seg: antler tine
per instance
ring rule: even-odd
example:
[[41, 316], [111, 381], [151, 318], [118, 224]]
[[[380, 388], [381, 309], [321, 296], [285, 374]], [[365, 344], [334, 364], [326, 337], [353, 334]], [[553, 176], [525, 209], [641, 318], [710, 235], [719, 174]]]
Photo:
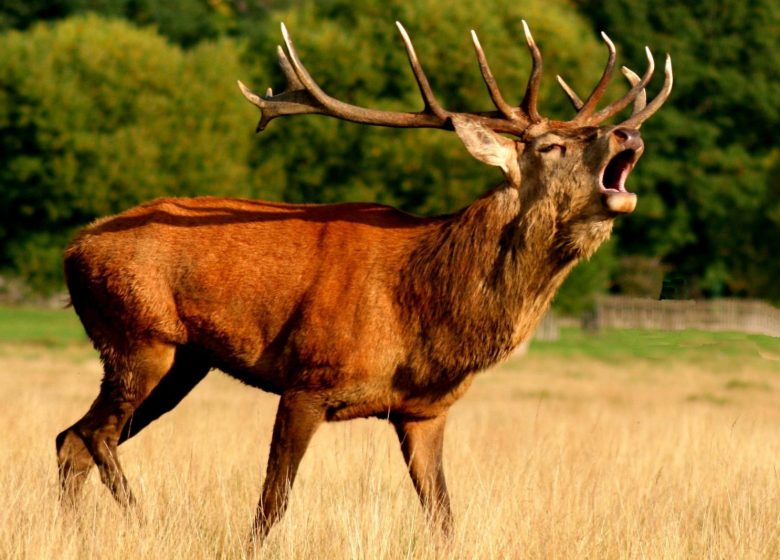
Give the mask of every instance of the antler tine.
[[504, 99], [489, 66], [485, 55], [479, 40], [475, 31], [471, 29], [471, 36], [476, 52], [481, 73], [484, 81], [487, 87], [493, 103], [506, 118], [512, 120], [516, 118], [512, 108]]
[[287, 90], [300, 90], [305, 89], [303, 84], [302, 84], [290, 63], [281, 45], [277, 45], [277, 53], [279, 65], [283, 72], [287, 81]]
[[673, 84], [673, 75], [671, 57], [667, 53], [665, 64], [665, 76], [663, 88], [659, 93], [647, 106], [636, 112], [627, 120], [622, 123], [622, 126], [630, 128], [639, 128], [641, 124], [656, 112], [664, 103], [670, 94]]
[[[257, 125], [256, 132], [264, 130], [270, 121], [281, 116], [299, 114], [320, 114], [325, 112], [324, 108], [306, 88], [299, 78], [281, 46], [277, 46], [278, 63], [284, 74], [287, 82], [285, 91], [274, 97], [272, 89], [268, 88], [265, 97], [259, 97], [240, 81], [237, 82], [244, 96], [248, 101], [261, 109], [261, 118]], [[282, 31], [289, 48], [290, 44], [284, 23], [282, 26]]]
[[541, 79], [543, 65], [541, 53], [532, 36], [529, 28], [525, 20], [521, 20], [525, 36], [532, 58], [533, 63], [525, 94], [521, 104], [521, 107], [528, 117], [531, 122], [538, 122], [542, 119], [538, 112], [537, 107], [538, 92]]
[[599, 81], [590, 95], [575, 117], [574, 121], [585, 119], [593, 113], [599, 101], [605, 92], [614, 69], [616, 57], [616, 50], [614, 44], [604, 32], [600, 33], [607, 46], [609, 51], [608, 60], [603, 73]]
[[564, 80], [559, 74], [556, 77], [558, 83], [567, 95], [572, 104], [577, 112], [581, 109], [584, 104], [577, 94], [573, 90]]
[[[645, 107], [647, 98], [646, 89], [643, 88], [639, 95], [635, 98], [632, 116], [635, 115]], [[624, 65], [621, 70], [630, 83], [632, 87], [638, 84], [641, 78], [634, 72]]]
[[280, 94], [274, 97], [272, 88], [268, 87], [264, 97], [258, 96], [239, 80], [238, 85], [243, 95], [248, 101], [261, 109], [261, 117], [256, 128], [256, 132], [262, 132], [271, 120], [280, 116], [298, 114], [319, 114], [325, 111], [315, 104], [294, 72], [281, 46], [277, 46], [278, 61], [287, 81], [287, 88]]
[[440, 118], [447, 119], [449, 115], [436, 100], [427, 78], [420, 64], [413, 46], [408, 34], [402, 24], [396, 20], [396, 25], [402, 37], [410, 64], [425, 104], [425, 108]]
[[653, 57], [649, 47], [645, 47], [645, 51], [648, 62], [647, 70], [641, 80], [631, 88], [625, 96], [609, 105], [600, 111], [587, 118], [585, 122], [594, 125], [607, 119], [613, 116], [622, 110], [635, 100], [650, 81], [655, 68]]
[[318, 102], [325, 107], [329, 107], [332, 102], [338, 102], [334, 98], [330, 98], [319, 86], [313, 79], [300, 60], [284, 23], [281, 23], [281, 29], [284, 41], [290, 58], [285, 57], [279, 60], [284, 70], [284, 63], [282, 60], [289, 62], [299, 82], [312, 97]]

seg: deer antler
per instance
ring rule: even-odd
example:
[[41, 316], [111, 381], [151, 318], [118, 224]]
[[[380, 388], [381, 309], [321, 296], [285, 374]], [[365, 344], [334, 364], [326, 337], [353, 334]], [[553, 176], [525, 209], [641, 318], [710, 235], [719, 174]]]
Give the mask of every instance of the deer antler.
[[647, 106], [645, 86], [649, 83], [654, 71], [654, 60], [649, 47], [645, 47], [646, 56], [648, 61], [648, 68], [642, 78], [626, 67], [621, 68], [623, 73], [631, 84], [631, 88], [624, 97], [612, 103], [597, 113], [593, 113], [598, 102], [604, 93], [614, 68], [616, 53], [614, 45], [607, 35], [602, 32], [602, 37], [609, 48], [609, 56], [607, 64], [600, 80], [586, 102], [583, 102], [561, 76], [557, 76], [557, 81], [569, 98], [578, 113], [570, 122], [581, 126], [596, 125], [613, 116], [633, 102], [634, 109], [631, 117], [618, 126], [637, 129], [665, 102], [671, 91], [673, 80], [671, 61], [670, 55], [666, 55], [664, 84], [661, 91], [651, 103]]
[[[481, 73], [497, 112], [452, 112], [445, 109], [438, 102], [423, 70], [407, 32], [400, 23], [396, 22], [402, 38], [410, 64], [424, 102], [424, 110], [417, 112], [399, 112], [370, 109], [343, 102], [330, 96], [323, 91], [300, 61], [297, 52], [284, 24], [280, 25], [287, 53], [281, 46], [277, 47], [279, 63], [287, 82], [286, 89], [275, 96], [270, 88], [261, 98], [239, 81], [238, 85], [246, 99], [261, 109], [261, 118], [257, 127], [258, 132], [264, 130], [270, 121], [278, 117], [301, 114], [320, 114], [362, 124], [406, 128], [435, 128], [453, 130], [452, 119], [455, 115], [477, 122], [496, 132], [521, 136], [530, 125], [544, 121], [537, 108], [538, 94], [542, 71], [542, 57], [526, 22], [521, 21], [533, 63], [525, 94], [519, 107], [512, 107], [504, 99], [488, 64], [486, 57], [475, 32], [471, 33]], [[558, 80], [578, 110], [574, 120], [554, 123], [558, 126], [580, 126], [593, 125], [612, 116], [643, 95], [654, 68], [652, 56], [647, 48], [648, 68], [642, 79], [634, 80], [630, 77], [632, 88], [625, 96], [598, 112], [594, 111], [606, 88], [614, 67], [616, 49], [608, 37], [601, 33], [610, 51], [608, 63], [600, 80], [584, 104], [559, 76]], [[638, 126], [662, 104], [671, 88], [671, 65], [667, 58], [667, 79], [662, 93], [648, 105], [636, 110], [629, 121]]]
[[616, 50], [614, 44], [606, 34], [602, 31], [601, 35], [608, 47], [609, 55], [605, 69], [598, 83], [592, 92], [587, 101], [583, 103], [576, 94], [564, 81], [560, 75], [556, 76], [558, 82], [567, 94], [578, 111], [575, 120], [589, 117], [593, 113], [598, 102], [603, 95], [613, 72], [616, 56]]
[[445, 120], [441, 117], [425, 111], [418, 113], [402, 113], [368, 109], [342, 102], [327, 95], [313, 79], [300, 60], [285, 25], [281, 24], [282, 35], [289, 54], [289, 59], [281, 46], [277, 47], [279, 63], [287, 81], [287, 88], [277, 96], [269, 89], [264, 97], [257, 96], [239, 80], [238, 85], [245, 97], [252, 103], [261, 109], [261, 119], [257, 127], [258, 132], [264, 130], [270, 121], [277, 117], [300, 114], [321, 114], [364, 124], [403, 127], [426, 127], [437, 128], [442, 126]]
[[320, 88], [300, 61], [293, 43], [285, 26], [281, 26], [287, 54], [280, 45], [277, 49], [279, 63], [287, 81], [286, 90], [276, 95], [269, 89], [264, 97], [260, 97], [239, 81], [239, 86], [246, 99], [261, 109], [261, 118], [257, 128], [258, 132], [264, 130], [270, 121], [277, 117], [299, 114], [320, 114], [358, 123], [392, 127], [453, 129], [450, 120], [453, 115], [458, 115], [478, 121], [495, 131], [520, 135], [531, 123], [541, 121], [536, 106], [541, 70], [541, 55], [528, 29], [527, 23], [523, 22], [527, 40], [534, 62], [525, 97], [520, 108], [512, 108], [505, 102], [491, 73], [485, 55], [474, 31], [471, 32], [483, 76], [491, 96], [499, 111], [487, 112], [465, 112], [457, 113], [445, 110], [436, 99], [420, 63], [408, 34], [400, 23], [396, 22], [425, 105], [421, 112], [394, 112], [364, 108], [346, 103], [329, 96]]
[[[640, 107], [636, 105], [632, 116], [620, 125], [627, 128], [640, 128], [642, 123], [655, 113], [663, 104], [671, 93], [673, 82], [673, 76], [671, 59], [668, 53], [665, 64], [665, 78], [663, 88], [654, 99], [644, 107]], [[630, 80], [632, 80], [631, 74], [626, 73]]]
[[[634, 101], [634, 106], [632, 114], [633, 116], [643, 109], [644, 109], [647, 103], [647, 96], [646, 91], [644, 88]], [[633, 87], [640, 81], [640, 77], [635, 72], [624, 66], [620, 69]]]
[[531, 34], [528, 26], [525, 20], [522, 20], [522, 24], [527, 43], [532, 56], [532, 70], [528, 82], [525, 94], [521, 104], [521, 108], [531, 121], [535, 123], [541, 121], [542, 119], [537, 110], [537, 106], [538, 92], [540, 84], [543, 64], [541, 54]]
[[522, 20], [525, 36], [532, 58], [532, 69], [528, 82], [523, 100], [519, 108], [514, 108], [508, 105], [501, 94], [490, 68], [483, 50], [475, 31], [471, 30], [472, 39], [477, 55], [481, 73], [486, 84], [492, 100], [501, 114], [507, 119], [517, 123], [522, 126], [523, 130], [533, 123], [543, 121], [537, 110], [537, 102], [543, 64], [541, 54], [533, 38], [526, 22]]

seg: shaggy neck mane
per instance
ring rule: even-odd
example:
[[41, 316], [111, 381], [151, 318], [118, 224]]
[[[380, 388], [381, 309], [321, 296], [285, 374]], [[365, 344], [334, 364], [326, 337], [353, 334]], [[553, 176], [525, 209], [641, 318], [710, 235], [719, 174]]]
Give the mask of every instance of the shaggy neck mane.
[[400, 307], [416, 333], [427, 333], [420, 355], [411, 357], [415, 368], [423, 367], [430, 379], [453, 380], [487, 367], [506, 357], [516, 346], [530, 335], [546, 311], [556, 291], [571, 269], [592, 248], [582, 249], [577, 242], [572, 228], [560, 222], [553, 202], [547, 197], [521, 195], [517, 189], [502, 184], [460, 212], [443, 221], [419, 243], [411, 255], [401, 281], [399, 293]]

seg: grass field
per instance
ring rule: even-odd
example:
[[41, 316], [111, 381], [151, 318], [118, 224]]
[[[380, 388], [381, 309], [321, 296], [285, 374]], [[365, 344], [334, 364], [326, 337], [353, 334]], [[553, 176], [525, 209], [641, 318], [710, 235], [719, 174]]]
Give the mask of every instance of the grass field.
[[[565, 329], [561, 341], [533, 344], [530, 352], [481, 375], [463, 400], [452, 409], [445, 442], [446, 469], [456, 518], [456, 532], [451, 544], [439, 542], [427, 529], [391, 427], [376, 419], [326, 425], [318, 432], [304, 460], [288, 512], [257, 556], [271, 558], [594, 558], [780, 558], [780, 483], [776, 466], [780, 451], [780, 339], [734, 334], [610, 331], [596, 336]], [[101, 369], [70, 311], [0, 310], [0, 558], [242, 558], [269, 446], [276, 397], [245, 387], [214, 371], [179, 407], [121, 448], [121, 460], [145, 513], [143, 524], [121, 513], [93, 473], [79, 515], [65, 515], [58, 507], [53, 436], [84, 413], [97, 392]]]

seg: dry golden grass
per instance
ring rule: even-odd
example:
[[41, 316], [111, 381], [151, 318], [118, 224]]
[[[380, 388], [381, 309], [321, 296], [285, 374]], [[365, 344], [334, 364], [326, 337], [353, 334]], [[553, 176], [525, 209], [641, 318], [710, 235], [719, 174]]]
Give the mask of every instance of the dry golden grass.
[[[315, 558], [780, 558], [780, 490], [776, 466], [780, 451], [780, 356], [761, 353], [748, 360], [624, 359], [615, 362], [534, 352], [480, 376], [466, 397], [452, 408], [444, 454], [456, 521], [455, 540], [445, 545], [428, 531], [391, 428], [384, 422], [366, 419], [322, 427], [304, 459], [288, 512], [257, 556], [282, 559]], [[78, 516], [66, 516], [58, 507], [53, 436], [83, 413], [96, 393], [101, 370], [86, 347], [5, 346], [0, 346], [0, 558], [242, 558], [269, 445], [276, 398], [239, 384], [214, 371], [179, 407], [121, 448], [121, 460], [146, 515], [143, 524], [123, 515], [93, 472]]]

